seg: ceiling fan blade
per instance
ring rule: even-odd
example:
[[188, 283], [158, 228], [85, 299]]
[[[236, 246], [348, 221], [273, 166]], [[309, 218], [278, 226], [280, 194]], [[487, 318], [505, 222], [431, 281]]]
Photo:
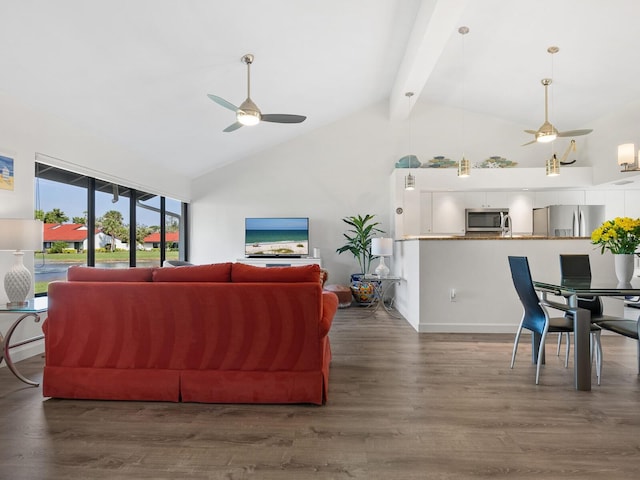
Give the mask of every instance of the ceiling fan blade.
[[261, 119], [262, 121], [278, 123], [299, 123], [303, 122], [306, 118], [306, 116], [286, 114], [262, 114]]
[[234, 111], [234, 112], [238, 110], [238, 107], [237, 107], [224, 99], [215, 95], [210, 94], [206, 95], [212, 100], [222, 106], [230, 110]]
[[224, 129], [223, 132], [231, 132], [243, 127], [243, 126], [244, 125], [239, 122], [235, 122]]
[[578, 130], [573, 130], [569, 131], [559, 132], [557, 136], [560, 137], [568, 137], [586, 135], [592, 132], [594, 130], [590, 129], [580, 129]]
[[537, 142], [535, 139], [531, 141], [523, 144], [520, 146], [525, 146], [536, 143]]
[[535, 135], [538, 132], [535, 130], [524, 130], [524, 132]]

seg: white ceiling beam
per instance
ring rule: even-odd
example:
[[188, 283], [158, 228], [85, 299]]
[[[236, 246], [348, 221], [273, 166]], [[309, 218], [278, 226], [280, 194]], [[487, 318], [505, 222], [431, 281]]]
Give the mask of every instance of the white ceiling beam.
[[[398, 121], [406, 119], [422, 91], [452, 33], [456, 31], [459, 26], [460, 18], [469, 0], [422, 0], [405, 52], [403, 59], [390, 94], [390, 108], [389, 113], [391, 121]], [[414, 96], [408, 102], [405, 96], [406, 92], [413, 92]]]

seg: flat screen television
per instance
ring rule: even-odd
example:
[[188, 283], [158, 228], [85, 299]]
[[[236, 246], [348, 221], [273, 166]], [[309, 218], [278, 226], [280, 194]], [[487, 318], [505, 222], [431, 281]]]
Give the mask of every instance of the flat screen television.
[[245, 218], [245, 256], [250, 257], [300, 257], [309, 255], [309, 219], [304, 217], [273, 217], [269, 218]]

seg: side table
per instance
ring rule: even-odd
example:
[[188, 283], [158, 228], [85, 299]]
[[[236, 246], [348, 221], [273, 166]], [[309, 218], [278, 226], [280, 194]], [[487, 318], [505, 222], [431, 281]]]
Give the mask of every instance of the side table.
[[39, 386], [39, 383], [31, 380], [23, 376], [16, 368], [10, 356], [10, 349], [37, 341], [44, 338], [43, 334], [32, 337], [13, 344], [9, 343], [15, 330], [22, 321], [27, 318], [32, 317], [37, 324], [40, 320], [40, 315], [48, 310], [48, 297], [37, 297], [28, 301], [27, 305], [19, 307], [9, 307], [5, 304], [0, 304], [0, 314], [21, 314], [9, 328], [4, 337], [0, 332], [0, 362], [4, 359], [9, 369], [18, 379], [27, 384], [34, 386]]
[[388, 303], [385, 302], [385, 296], [387, 296], [388, 290], [392, 285], [399, 284], [402, 278], [398, 276], [386, 276], [382, 277], [380, 276], [367, 274], [361, 281], [364, 282], [371, 282], [374, 290], [374, 298], [375, 300], [370, 308], [372, 309], [372, 313], [378, 309], [380, 305], [391, 315], [397, 318], [401, 317], [393, 308], [393, 303], [395, 299], [395, 294], [390, 298]]

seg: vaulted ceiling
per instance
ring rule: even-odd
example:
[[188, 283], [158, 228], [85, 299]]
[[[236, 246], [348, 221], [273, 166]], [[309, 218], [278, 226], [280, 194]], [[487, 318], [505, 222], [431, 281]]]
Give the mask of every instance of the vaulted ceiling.
[[[560, 130], [588, 128], [590, 122], [640, 99], [640, 73], [636, 54], [640, 39], [640, 3], [633, 0], [372, 0], [268, 0], [215, 1], [211, 0], [22, 0], [0, 0], [0, 91], [29, 107], [50, 114], [131, 150], [161, 166], [174, 169], [177, 161], [183, 174], [193, 177], [333, 122], [378, 102], [388, 102], [390, 120], [397, 121], [409, 114], [405, 92], [414, 91], [413, 102], [433, 102], [495, 116], [535, 130], [544, 120], [544, 94], [541, 78], [552, 77], [550, 121]], [[305, 123], [291, 125], [264, 123], [225, 134], [221, 131], [235, 120], [234, 113], [212, 102], [206, 94], [215, 94], [239, 106], [246, 96], [246, 68], [240, 57], [253, 53], [251, 96], [263, 113], [287, 113], [307, 115]], [[457, 30], [462, 24], [471, 30], [464, 38]], [[546, 52], [553, 44], [561, 49], [555, 56]], [[523, 133], [521, 143], [531, 138]]]

